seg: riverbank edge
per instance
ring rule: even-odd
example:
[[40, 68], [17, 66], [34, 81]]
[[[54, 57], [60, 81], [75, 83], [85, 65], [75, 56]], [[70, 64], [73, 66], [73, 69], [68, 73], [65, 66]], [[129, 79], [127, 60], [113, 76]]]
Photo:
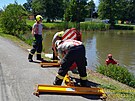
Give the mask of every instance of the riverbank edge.
[[[119, 100], [126, 101], [133, 101], [134, 98], [135, 100], [135, 89], [119, 82], [103, 75], [94, 71], [90, 70], [87, 70], [88, 76], [88, 80], [92, 82], [94, 84], [99, 86], [100, 87], [104, 88], [106, 94], [108, 95], [106, 100], [109, 101], [121, 101]], [[28, 50], [26, 49], [30, 49], [33, 47], [27, 44], [23, 41], [14, 36], [5, 34], [1, 34], [0, 32], [0, 36], [12, 41], [13, 42], [18, 46], [25, 50], [26, 51]], [[73, 75], [76, 76], [78, 75]]]

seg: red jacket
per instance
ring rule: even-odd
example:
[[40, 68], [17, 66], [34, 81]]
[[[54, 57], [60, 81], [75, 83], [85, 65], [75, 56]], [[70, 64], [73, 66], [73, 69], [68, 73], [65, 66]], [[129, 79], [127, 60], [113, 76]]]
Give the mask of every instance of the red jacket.
[[117, 62], [117, 61], [113, 59], [106, 59], [106, 65], [113, 64], [113, 65], [118, 63]]

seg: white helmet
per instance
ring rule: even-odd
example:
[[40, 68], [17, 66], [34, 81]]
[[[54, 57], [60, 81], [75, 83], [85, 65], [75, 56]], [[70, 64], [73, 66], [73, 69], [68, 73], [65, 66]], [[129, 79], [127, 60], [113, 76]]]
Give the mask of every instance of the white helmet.
[[61, 44], [62, 40], [57, 40], [55, 43], [56, 48], [57, 47]]

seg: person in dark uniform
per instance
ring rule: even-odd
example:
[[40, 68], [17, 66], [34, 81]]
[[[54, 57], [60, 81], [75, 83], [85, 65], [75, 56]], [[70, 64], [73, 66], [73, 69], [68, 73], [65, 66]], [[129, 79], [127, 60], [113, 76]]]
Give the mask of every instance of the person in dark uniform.
[[58, 40], [57, 40], [55, 44], [57, 48], [58, 52], [58, 54], [61, 54], [63, 58], [62, 59], [60, 62], [61, 66], [58, 71], [58, 75], [57, 73], [55, 80], [53, 84], [56, 85], [61, 85], [65, 76], [74, 62], [76, 63], [78, 68], [77, 68], [79, 72], [80, 78], [80, 82], [81, 86], [87, 86], [87, 78], [86, 67], [87, 63], [85, 55], [85, 48], [81, 41], [74, 40], [70, 39], [68, 39], [64, 41]]
[[43, 59], [42, 57], [41, 59], [42, 45], [42, 33], [43, 27], [42, 23], [43, 17], [41, 15], [37, 15], [36, 18], [36, 24], [35, 22], [32, 28], [32, 34], [34, 38], [33, 47], [30, 51], [28, 57], [29, 62], [32, 62], [34, 60], [32, 59], [34, 54], [35, 54], [36, 51], [37, 53], [37, 60], [38, 60], [42, 61]]

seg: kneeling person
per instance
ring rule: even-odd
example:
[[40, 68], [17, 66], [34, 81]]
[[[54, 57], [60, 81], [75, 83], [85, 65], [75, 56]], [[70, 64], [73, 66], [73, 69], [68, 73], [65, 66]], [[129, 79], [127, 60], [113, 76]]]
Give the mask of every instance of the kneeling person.
[[61, 85], [64, 78], [68, 71], [72, 65], [74, 63], [78, 64], [77, 65], [80, 77], [80, 80], [81, 86], [87, 86], [87, 78], [86, 67], [87, 63], [85, 55], [85, 48], [81, 41], [74, 40], [70, 39], [64, 41], [58, 40], [57, 40], [55, 44], [57, 48], [59, 55], [60, 53], [63, 57], [60, 63], [61, 65], [61, 66], [58, 71], [58, 73], [53, 84], [56, 85]]

